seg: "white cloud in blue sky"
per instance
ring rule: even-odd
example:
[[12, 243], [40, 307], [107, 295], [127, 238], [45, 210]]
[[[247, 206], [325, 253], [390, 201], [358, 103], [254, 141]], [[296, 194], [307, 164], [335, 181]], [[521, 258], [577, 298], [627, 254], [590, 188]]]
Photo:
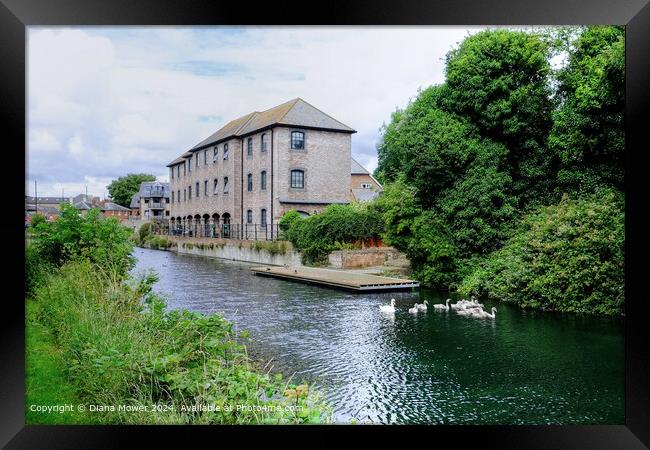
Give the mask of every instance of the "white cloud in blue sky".
[[51, 28], [29, 27], [28, 32], [28, 96], [27, 191], [33, 194], [33, 181], [38, 179], [39, 195], [77, 194], [88, 186], [88, 193], [103, 195], [106, 186], [112, 179], [130, 172], [147, 172], [167, 180], [167, 163], [232, 119], [252, 111], [266, 109], [296, 97], [300, 97], [358, 131], [352, 138], [352, 155], [371, 171], [377, 164], [376, 145], [380, 135], [379, 129], [397, 107], [403, 108], [420, 88], [444, 81], [444, 58], [447, 52], [465, 37], [482, 28], [437, 27], [106, 27]]

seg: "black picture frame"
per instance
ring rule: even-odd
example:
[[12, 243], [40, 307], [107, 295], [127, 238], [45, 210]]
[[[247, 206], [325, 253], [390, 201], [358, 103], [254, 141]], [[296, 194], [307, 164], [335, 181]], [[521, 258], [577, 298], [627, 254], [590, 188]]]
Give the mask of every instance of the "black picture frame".
[[[199, 437], [215, 446], [221, 443], [224, 434], [236, 434], [242, 439], [237, 445], [250, 445], [249, 439], [261, 437], [272, 446], [322, 444], [331, 437], [359, 435], [364, 439], [396, 439], [404, 445], [415, 445], [415, 440], [407, 440], [413, 432], [422, 433], [428, 442], [439, 444], [442, 437], [455, 445], [468, 444], [502, 448], [647, 448], [650, 444], [649, 346], [645, 337], [645, 318], [649, 317], [649, 301], [643, 291], [645, 244], [642, 216], [645, 194], [640, 161], [646, 147], [647, 114], [650, 104], [650, 7], [647, 0], [549, 0], [542, 2], [531, 0], [474, 1], [466, 0], [425, 1], [405, 0], [398, 2], [380, 1], [317, 5], [310, 11], [304, 2], [281, 1], [255, 5], [243, 2], [159, 0], [0, 0], [0, 69], [4, 155], [4, 178], [12, 188], [4, 203], [9, 211], [0, 225], [5, 242], [5, 284], [1, 331], [3, 355], [0, 395], [0, 444], [9, 448], [128, 448], [134, 446], [134, 438], [146, 439], [148, 447], [180, 438], [188, 445], [195, 446]], [[410, 426], [216, 427], [148, 426], [128, 427], [106, 426], [26, 426], [24, 414], [25, 390], [24, 355], [24, 289], [19, 280], [25, 275], [20, 263], [24, 259], [22, 211], [24, 204], [16, 186], [24, 186], [26, 129], [26, 26], [36, 25], [218, 25], [222, 24], [281, 25], [520, 25], [626, 24], [626, 307], [625, 426]]]

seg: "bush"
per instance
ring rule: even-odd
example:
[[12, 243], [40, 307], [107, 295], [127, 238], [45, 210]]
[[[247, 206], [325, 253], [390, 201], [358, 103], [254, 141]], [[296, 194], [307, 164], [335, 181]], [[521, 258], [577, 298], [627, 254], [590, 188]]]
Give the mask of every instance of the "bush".
[[116, 218], [103, 218], [98, 208], [93, 208], [83, 216], [70, 204], [62, 203], [60, 216], [52, 222], [40, 222], [34, 227], [32, 245], [34, 254], [30, 258], [41, 259], [43, 263], [59, 267], [71, 259], [82, 257], [88, 258], [101, 270], [109, 271], [116, 276], [124, 276], [134, 264], [134, 259], [131, 254], [133, 249], [133, 245], [130, 239], [130, 230], [120, 224]]
[[469, 275], [462, 282], [459, 291], [464, 294], [474, 293], [485, 294], [492, 298], [526, 307], [575, 312], [587, 312], [608, 315], [621, 314], [624, 308], [624, 201], [621, 193], [611, 190], [606, 190], [587, 198], [572, 199], [565, 195], [559, 204], [541, 208], [524, 218], [516, 234], [499, 250], [493, 253]]
[[[70, 379], [83, 402], [94, 404], [148, 406], [150, 411], [139, 413], [112, 411], [93, 414], [93, 420], [110, 424], [192, 424], [311, 423], [329, 420], [328, 412], [316, 394], [305, 385], [295, 386], [283, 381], [281, 375], [272, 376], [258, 369], [248, 357], [243, 344], [247, 335], [235, 333], [232, 324], [217, 315], [205, 315], [184, 310], [166, 311], [164, 302], [150, 289], [157, 278], [152, 273], [128, 285], [114, 280], [97, 271], [88, 260], [78, 260], [67, 264], [48, 278], [47, 282], [36, 290], [35, 301], [38, 308], [37, 320], [51, 330], [66, 362]], [[225, 408], [236, 404], [260, 409], [254, 413]], [[209, 412], [192, 409], [203, 404], [220, 407], [221, 411]], [[289, 405], [301, 407], [296, 411], [276, 410]], [[160, 408], [151, 412], [151, 405], [156, 405]]]
[[329, 205], [324, 212], [303, 219], [292, 215], [286, 220], [280, 222], [285, 228], [284, 234], [302, 254], [303, 262], [307, 263], [316, 264], [324, 261], [329, 253], [334, 250], [343, 243], [354, 243], [360, 240], [365, 240], [373, 238], [379, 238], [383, 230], [383, 221], [380, 213], [366, 204], [352, 204], [348, 205]]
[[284, 255], [287, 251], [287, 243], [283, 241], [275, 241], [271, 242], [261, 241], [256, 241], [252, 244], [252, 248], [256, 251], [266, 251], [273, 255], [280, 254]]
[[148, 242], [150, 248], [153, 249], [166, 249], [171, 247], [173, 243], [172, 241], [164, 237], [160, 236], [150, 236]]
[[138, 231], [139, 239], [140, 237], [140, 242], [144, 243], [147, 240], [151, 233], [151, 224], [152, 223], [148, 222], [141, 225]]

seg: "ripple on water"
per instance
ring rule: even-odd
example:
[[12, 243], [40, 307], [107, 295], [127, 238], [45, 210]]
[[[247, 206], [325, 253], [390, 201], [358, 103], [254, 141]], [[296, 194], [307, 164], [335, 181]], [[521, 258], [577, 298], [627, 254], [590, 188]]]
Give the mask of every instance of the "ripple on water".
[[[250, 350], [253, 355], [277, 370], [314, 384], [333, 408], [335, 421], [344, 423], [354, 419], [376, 423], [501, 423], [505, 424], [538, 423], [623, 423], [624, 365], [622, 322], [524, 311], [499, 303], [496, 320], [479, 320], [431, 310], [414, 316], [406, 311], [416, 302], [443, 303], [450, 294], [427, 291], [384, 294], [353, 294], [251, 275], [247, 264], [136, 248], [138, 262], [134, 272], [153, 267], [161, 277], [154, 289], [167, 295], [169, 308], [185, 308], [205, 313], [217, 312], [234, 322], [237, 330], [247, 330], [251, 333]], [[377, 306], [389, 303], [391, 296], [396, 299], [397, 312], [393, 316], [382, 314]], [[494, 305], [483, 300], [487, 310]]]

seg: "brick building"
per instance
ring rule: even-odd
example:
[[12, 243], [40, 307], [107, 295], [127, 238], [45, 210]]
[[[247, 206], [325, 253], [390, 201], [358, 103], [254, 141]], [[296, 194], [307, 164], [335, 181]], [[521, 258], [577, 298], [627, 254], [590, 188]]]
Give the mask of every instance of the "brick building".
[[132, 198], [130, 203], [131, 217], [146, 221], [151, 220], [166, 220], [170, 218], [170, 184], [156, 181], [152, 182], [142, 182], [138, 192]]
[[236, 229], [275, 230], [274, 226], [287, 210], [297, 210], [305, 214], [320, 212], [331, 203], [350, 203], [351, 134], [357, 132], [301, 99], [297, 98], [265, 111], [253, 112], [232, 121], [169, 163], [171, 196], [171, 225], [173, 229], [189, 230], [195, 235], [225, 235]]
[[360, 164], [353, 158], [351, 160], [351, 197], [353, 201], [369, 201], [377, 197], [382, 190], [381, 184], [373, 177], [371, 173]]

